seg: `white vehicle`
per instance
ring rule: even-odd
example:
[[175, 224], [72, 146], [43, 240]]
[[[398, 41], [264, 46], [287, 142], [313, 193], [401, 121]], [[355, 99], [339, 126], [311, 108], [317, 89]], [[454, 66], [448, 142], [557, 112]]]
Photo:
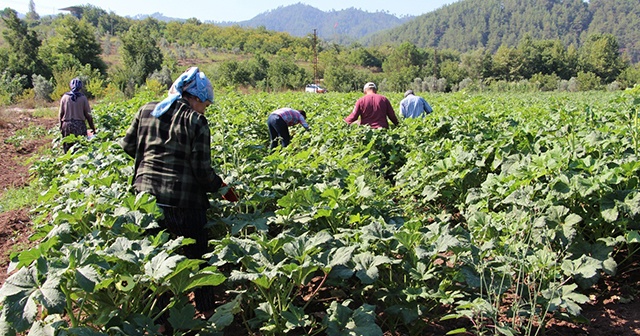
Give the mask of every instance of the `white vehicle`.
[[318, 93], [326, 93], [327, 91], [327, 90], [319, 85], [315, 84], [307, 84], [305, 88], [305, 92]]

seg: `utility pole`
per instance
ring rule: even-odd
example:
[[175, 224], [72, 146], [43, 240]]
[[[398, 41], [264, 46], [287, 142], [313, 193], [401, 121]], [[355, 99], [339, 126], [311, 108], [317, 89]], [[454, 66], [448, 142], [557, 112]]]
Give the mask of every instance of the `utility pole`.
[[318, 63], [317, 44], [317, 29], [313, 29], [313, 41], [314, 59], [313, 63], [314, 67], [314, 84], [318, 85], [317, 67]]

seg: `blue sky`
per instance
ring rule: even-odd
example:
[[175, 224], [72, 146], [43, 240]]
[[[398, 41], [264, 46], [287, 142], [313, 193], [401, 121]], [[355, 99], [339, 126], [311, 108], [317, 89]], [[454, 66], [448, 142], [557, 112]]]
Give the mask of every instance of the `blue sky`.
[[[241, 21], [250, 19], [263, 12], [282, 6], [286, 6], [300, 2], [304, 3], [325, 11], [338, 10], [352, 7], [371, 12], [384, 11], [400, 16], [407, 15], [418, 15], [430, 12], [443, 6], [460, 0], [418, 0], [414, 1], [372, 0], [361, 1], [341, 0], [308, 1], [298, 0], [245, 0], [241, 1], [233, 0], [222, 1], [211, 0], [172, 1], [160, 0], [34, 0], [37, 13], [41, 15], [57, 14], [59, 8], [77, 5], [90, 4], [115, 13], [121, 16], [132, 16], [138, 14], [149, 14], [160, 12], [166, 16], [185, 19], [195, 17], [203, 21]], [[27, 13], [29, 0], [0, 0], [0, 9], [9, 7], [21, 13]]]

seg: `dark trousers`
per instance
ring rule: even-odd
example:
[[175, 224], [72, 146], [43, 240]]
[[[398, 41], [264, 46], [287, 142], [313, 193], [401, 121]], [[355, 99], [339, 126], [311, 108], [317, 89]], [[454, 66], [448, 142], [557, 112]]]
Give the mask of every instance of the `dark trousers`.
[[[182, 254], [191, 259], [202, 259], [203, 254], [208, 253], [208, 231], [203, 227], [207, 224], [206, 209], [192, 209], [172, 207], [160, 206], [164, 214], [164, 218], [159, 221], [160, 230], [165, 229], [174, 236], [180, 236], [195, 239], [195, 244], [191, 244], [183, 247]], [[215, 308], [214, 287], [211, 286], [200, 287], [195, 289], [194, 296], [196, 307], [199, 311], [208, 311]], [[164, 308], [169, 302], [170, 296], [165, 295], [159, 298], [159, 305]], [[159, 322], [165, 322], [168, 316], [165, 315]], [[207, 267], [206, 262], [200, 267]]]
[[[70, 120], [62, 122], [61, 126], [62, 138], [66, 137], [70, 135], [83, 136], [87, 136], [87, 128], [84, 120]], [[64, 143], [63, 146], [64, 153], [68, 152], [69, 150], [75, 143]]]
[[270, 148], [273, 149], [278, 146], [278, 138], [281, 138], [281, 143], [283, 147], [287, 147], [290, 142], [291, 137], [289, 131], [288, 126], [284, 120], [280, 116], [276, 114], [271, 114], [268, 118], [267, 124], [269, 129], [270, 141], [271, 141]]

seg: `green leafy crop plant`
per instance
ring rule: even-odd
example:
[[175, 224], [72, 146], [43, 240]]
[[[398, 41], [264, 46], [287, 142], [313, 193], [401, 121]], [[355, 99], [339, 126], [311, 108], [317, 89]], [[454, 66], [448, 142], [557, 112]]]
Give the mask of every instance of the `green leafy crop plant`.
[[[32, 171], [43, 189], [34, 212], [37, 246], [11, 255], [13, 272], [0, 291], [0, 333], [125, 335], [158, 334], [154, 320], [167, 311], [176, 334], [195, 333], [217, 335], [232, 332], [251, 334], [381, 335], [386, 332], [414, 335], [429, 334], [436, 324], [450, 333], [501, 334], [543, 334], [548, 316], [580, 322], [580, 305], [588, 300], [584, 293], [604, 278], [623, 271], [640, 247], [638, 131], [638, 89], [605, 93], [470, 94], [464, 92], [427, 97], [436, 112], [422, 119], [402, 120], [401, 125], [383, 131], [348, 125], [341, 120], [350, 112], [360, 93], [313, 95], [297, 93], [255, 94], [219, 93], [208, 112], [214, 168], [241, 197], [236, 204], [212, 195], [209, 213], [210, 251], [207, 268], [200, 269], [202, 261], [185, 259], [179, 250], [189, 239], [172, 240], [165, 234], [146, 235], [161, 215], [152, 196], [134, 194], [131, 189], [132, 162], [117, 145], [138, 107], [158, 97], [146, 91], [130, 100], [97, 104], [94, 108], [99, 131], [95, 139], [79, 141], [76, 152], [63, 155], [57, 146], [50, 156], [33, 163]], [[266, 118], [271, 111], [286, 106], [307, 110], [311, 131], [292, 126], [293, 139], [289, 147], [269, 151]], [[220, 305], [209, 319], [198, 319], [188, 295], [195, 287], [217, 285], [216, 298]], [[166, 292], [172, 299], [163, 310], [156, 299]], [[395, 107], [402, 97], [400, 93], [387, 93]]]

